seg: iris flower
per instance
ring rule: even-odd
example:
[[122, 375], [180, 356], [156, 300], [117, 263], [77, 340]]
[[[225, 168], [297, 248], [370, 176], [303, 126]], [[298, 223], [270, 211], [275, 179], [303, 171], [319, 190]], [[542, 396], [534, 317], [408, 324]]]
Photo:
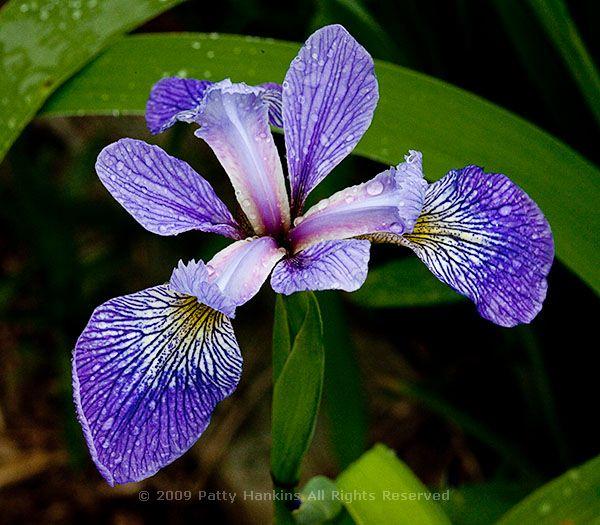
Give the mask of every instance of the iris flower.
[[[475, 165], [455, 170], [429, 186], [423, 177], [420, 152], [410, 151], [401, 164], [383, 171], [367, 182], [343, 190], [303, 211], [307, 195], [351, 152], [370, 125], [379, 96], [372, 57], [339, 24], [321, 28], [309, 38], [291, 64], [282, 85], [266, 84], [254, 87], [225, 80], [216, 83], [180, 78], [164, 78], [153, 87], [147, 107], [147, 123], [153, 133], [164, 131], [178, 120], [198, 124], [196, 135], [208, 143], [228, 175], [242, 211], [237, 221], [207, 181], [184, 162], [172, 157], [157, 146], [126, 138], [104, 148], [95, 164], [99, 178], [115, 199], [148, 231], [169, 237], [192, 229], [220, 234], [234, 241], [208, 261], [179, 262], [168, 283], [109, 300], [97, 308], [77, 342], [73, 358], [74, 401], [89, 449], [101, 474], [111, 485], [145, 479], [183, 454], [196, 442], [208, 425], [215, 406], [236, 389], [242, 369], [242, 357], [231, 323], [237, 309], [255, 295], [269, 276], [273, 291], [286, 295], [305, 290], [357, 290], [366, 280], [371, 242], [390, 242], [410, 247], [438, 278], [474, 301], [481, 316], [505, 327], [528, 322], [539, 312], [547, 290], [546, 278], [554, 255], [550, 227], [536, 204], [503, 174], [488, 174]], [[269, 125], [284, 128], [289, 190]]]

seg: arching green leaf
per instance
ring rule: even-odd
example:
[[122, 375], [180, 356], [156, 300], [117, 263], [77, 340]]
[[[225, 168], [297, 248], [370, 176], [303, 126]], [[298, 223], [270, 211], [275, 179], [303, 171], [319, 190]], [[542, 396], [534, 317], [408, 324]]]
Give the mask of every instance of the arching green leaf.
[[31, 120], [47, 98], [62, 82], [118, 37], [183, 0], [137, 0], [131, 3], [120, 0], [90, 0], [82, 2], [18, 1], [12, 0], [0, 10], [0, 105], [0, 161], [26, 124]]

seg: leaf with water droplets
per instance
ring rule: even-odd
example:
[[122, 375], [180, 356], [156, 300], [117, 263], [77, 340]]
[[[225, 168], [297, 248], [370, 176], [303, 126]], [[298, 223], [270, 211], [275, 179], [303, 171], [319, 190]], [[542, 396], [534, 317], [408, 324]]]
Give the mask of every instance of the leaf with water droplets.
[[137, 0], [133, 3], [120, 0], [86, 0], [74, 2], [41, 0], [14, 0], [7, 3], [0, 11], [0, 112], [0, 160], [50, 94], [67, 78], [79, 69], [116, 38], [183, 0]]
[[498, 521], [496, 525], [511, 525], [596, 524], [600, 522], [600, 499], [598, 491], [600, 484], [600, 455], [581, 466], [570, 470], [538, 489], [514, 507]]

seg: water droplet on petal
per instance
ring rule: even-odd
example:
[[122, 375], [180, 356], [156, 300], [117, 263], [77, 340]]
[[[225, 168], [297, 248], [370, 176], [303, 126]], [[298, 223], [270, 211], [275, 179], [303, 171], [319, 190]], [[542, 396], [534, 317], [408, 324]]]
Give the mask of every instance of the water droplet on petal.
[[375, 180], [368, 183], [367, 186], [366, 190], [369, 195], [373, 196], [380, 195], [383, 190], [383, 184], [379, 181]]
[[317, 208], [320, 212], [321, 211], [327, 208], [329, 204], [329, 199], [324, 199], [317, 204]]
[[505, 205], [500, 208], [499, 212], [501, 216], [507, 216], [511, 213], [512, 209], [511, 206]]

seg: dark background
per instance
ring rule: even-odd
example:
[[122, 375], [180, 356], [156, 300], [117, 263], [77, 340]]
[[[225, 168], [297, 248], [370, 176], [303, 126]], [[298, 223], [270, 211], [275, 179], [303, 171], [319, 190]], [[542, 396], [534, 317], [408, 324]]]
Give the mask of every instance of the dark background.
[[[219, 238], [191, 233], [174, 238], [161, 238], [143, 230], [103, 189], [92, 168], [101, 147], [125, 135], [152, 141], [141, 118], [38, 119], [25, 130], [0, 168], [0, 523], [95, 523], [190, 522], [266, 523], [270, 518], [270, 504], [246, 501], [236, 505], [220, 502], [157, 502], [155, 490], [269, 490], [270, 335], [274, 297], [267, 285], [253, 302], [241, 309], [235, 325], [245, 358], [244, 378], [237, 393], [218, 407], [209, 430], [192, 451], [147, 482], [110, 489], [90, 462], [71, 402], [70, 350], [96, 304], [167, 280], [177, 260], [211, 256], [222, 244]], [[364, 391], [355, 410], [366, 409], [367, 445], [381, 441], [394, 448], [424, 482], [435, 488], [475, 486], [475, 505], [497, 514], [539, 484], [598, 454], [596, 339], [599, 299], [558, 260], [550, 273], [548, 298], [542, 314], [529, 326], [507, 331], [480, 319], [470, 303], [400, 310], [365, 310], [353, 304], [346, 295], [318, 295], [332, 307], [341, 307], [342, 318], [329, 318], [326, 329], [348, 334], [347, 345], [356, 354]], [[222, 0], [217, 3], [189, 1], [141, 27], [138, 32], [196, 31], [247, 34], [302, 42], [319, 25], [341, 21], [373, 55], [446, 80], [505, 107], [545, 129], [598, 164], [598, 128], [569, 73], [524, 0], [382, 0], [363, 3], [388, 37], [378, 39], [336, 2]], [[222, 195], [232, 193], [211, 152], [180, 125], [159, 141], [168, 151], [198, 167]], [[334, 477], [349, 458], [336, 452], [334, 432], [324, 410], [305, 468], [305, 477], [319, 473]], [[591, 55], [598, 60], [600, 3], [582, 0], [567, 3]], [[344, 174], [317, 191], [323, 193], [372, 177], [382, 166], [352, 157], [340, 167]], [[375, 248], [372, 266], [407, 253], [396, 248]], [[138, 490], [150, 490], [150, 502], [139, 503]], [[344, 436], [353, 444], [361, 436]]]

